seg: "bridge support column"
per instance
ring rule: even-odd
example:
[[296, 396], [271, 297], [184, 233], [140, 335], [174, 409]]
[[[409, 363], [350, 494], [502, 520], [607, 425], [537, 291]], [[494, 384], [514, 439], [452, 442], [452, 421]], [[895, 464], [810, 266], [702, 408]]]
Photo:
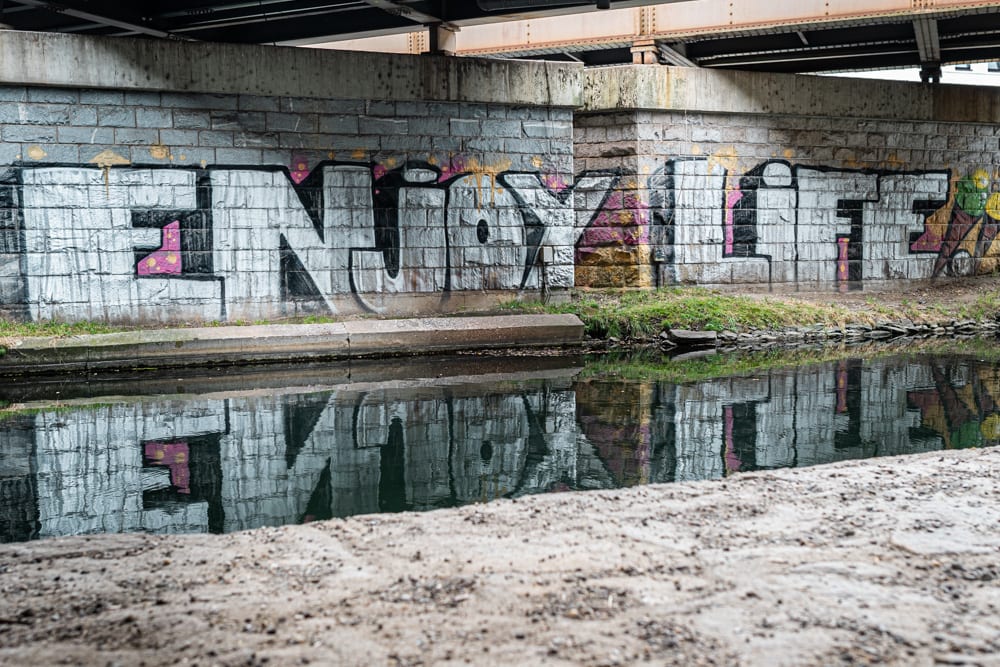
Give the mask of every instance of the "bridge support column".
[[633, 64], [659, 64], [659, 50], [654, 40], [649, 39], [647, 40], [638, 40], [634, 41], [631, 49], [633, 60]]

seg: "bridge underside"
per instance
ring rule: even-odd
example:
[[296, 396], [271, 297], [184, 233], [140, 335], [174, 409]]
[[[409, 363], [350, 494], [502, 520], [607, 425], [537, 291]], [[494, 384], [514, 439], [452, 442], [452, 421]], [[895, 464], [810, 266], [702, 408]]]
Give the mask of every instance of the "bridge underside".
[[[8, 0], [0, 5], [0, 22], [13, 29], [46, 32], [62, 32], [99, 36], [147, 36], [208, 41], [248, 43], [285, 43], [342, 38], [346, 36], [391, 34], [437, 25], [458, 29], [464, 26], [516, 19], [534, 18], [607, 9], [627, 8], [653, 4], [664, 0], [235, 0], [145, 0], [140, 3], [124, 3], [117, 0]], [[686, 0], [665, 0], [672, 3]]]
[[[656, 61], [664, 64], [794, 73], [902, 67], [1000, 60], [1000, 11], [978, 8], [974, 11], [925, 14], [916, 18], [903, 16], [862, 17], [845, 21], [830, 21], [764, 26], [752, 29], [704, 34], [651, 34]], [[637, 39], [620, 39], [603, 43], [593, 42], [566, 49], [558, 46], [521, 51], [518, 55], [527, 57], [543, 55], [557, 59], [579, 60], [589, 65], [633, 62]]]
[[[503, 24], [469, 26], [457, 35], [455, 53], [468, 56], [535, 58], [578, 61], [588, 65], [649, 63], [793, 73], [922, 66], [931, 78], [942, 64], [1000, 60], [1000, 1], [936, 0], [918, 3], [907, 0], [843, 0], [834, 4], [820, 0], [773, 0], [767, 3], [735, 3], [724, 0], [696, 0], [688, 2], [606, 11], [596, 20], [592, 17], [539, 18], [507, 21]], [[407, 43], [400, 38], [351, 42], [350, 48], [418, 52], [427, 48], [427, 40], [412, 36]]]

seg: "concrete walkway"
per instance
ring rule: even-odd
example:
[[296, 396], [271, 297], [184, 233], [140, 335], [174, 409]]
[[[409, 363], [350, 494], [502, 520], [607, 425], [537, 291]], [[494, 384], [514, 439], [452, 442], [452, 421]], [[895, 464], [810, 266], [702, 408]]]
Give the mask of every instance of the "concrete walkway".
[[493, 349], [559, 347], [578, 346], [582, 344], [584, 325], [575, 315], [550, 315], [540, 314], [475, 317], [446, 317], [393, 320], [362, 320], [325, 324], [292, 324], [146, 330], [65, 337], [32, 337], [13, 340], [0, 360], [0, 374], [38, 374], [55, 372], [204, 366], [223, 364], [328, 360], [415, 355]]

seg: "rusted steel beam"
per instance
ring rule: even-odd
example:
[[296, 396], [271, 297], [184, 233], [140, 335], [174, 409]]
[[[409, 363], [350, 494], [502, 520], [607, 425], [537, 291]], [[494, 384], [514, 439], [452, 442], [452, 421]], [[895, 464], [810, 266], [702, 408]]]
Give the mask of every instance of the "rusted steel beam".
[[464, 55], [481, 55], [545, 50], [605, 44], [631, 43], [636, 40], [652, 39], [670, 42], [722, 34], [763, 33], [796, 27], [818, 27], [828, 24], [867, 24], [889, 20], [906, 21], [948, 12], [995, 10], [1000, 9], [1000, 3], [992, 0], [839, 0], [835, 3], [819, 0], [770, 0], [766, 2], [732, 2], [728, 0], [695, 0], [687, 2], [629, 9], [615, 9], [602, 13], [598, 20], [586, 15], [554, 17], [466, 27], [458, 43], [458, 53]]

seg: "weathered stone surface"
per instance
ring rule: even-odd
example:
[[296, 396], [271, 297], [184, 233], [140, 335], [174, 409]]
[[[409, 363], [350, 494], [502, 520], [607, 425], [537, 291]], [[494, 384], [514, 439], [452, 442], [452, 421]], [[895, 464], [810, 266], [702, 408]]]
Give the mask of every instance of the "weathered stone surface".
[[678, 329], [669, 329], [670, 339], [679, 346], [700, 347], [716, 345], [718, 337], [717, 331], [697, 331]]
[[510, 316], [437, 318], [398, 320], [365, 320], [326, 324], [302, 324], [148, 330], [57, 338], [42, 337], [5, 340], [6, 353], [0, 356], [0, 374], [29, 374], [59, 371], [104, 370], [127, 368], [174, 367], [267, 361], [399, 356], [486, 349], [579, 346], [582, 342], [584, 325], [575, 315], [514, 315]]

